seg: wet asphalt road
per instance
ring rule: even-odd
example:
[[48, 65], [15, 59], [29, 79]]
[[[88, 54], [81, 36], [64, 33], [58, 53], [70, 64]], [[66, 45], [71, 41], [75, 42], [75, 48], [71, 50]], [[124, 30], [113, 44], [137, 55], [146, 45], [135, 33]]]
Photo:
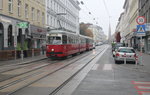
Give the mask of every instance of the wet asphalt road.
[[[150, 81], [150, 73], [146, 72], [143, 72], [136, 67], [135, 64], [130, 63], [126, 64], [121, 63], [119, 64], [115, 64], [114, 61], [113, 56], [112, 58], [111, 48], [108, 48], [108, 49], [99, 60], [96, 64], [98, 65], [97, 69], [95, 70], [91, 70], [87, 75], [85, 78], [77, 88], [72, 94], [73, 95], [139, 95], [150, 95], [150, 83], [146, 83]], [[144, 88], [147, 87], [146, 89]], [[141, 82], [142, 80], [142, 84]], [[145, 86], [144, 84], [145, 83]]]
[[[108, 46], [104, 45], [105, 46], [97, 47], [96, 48], [93, 52], [98, 52], [99, 48], [104, 49], [102, 48], [106, 48], [106, 50], [102, 52], [100, 56], [96, 59], [95, 60], [97, 61], [93, 61], [86, 68], [77, 75], [59, 91], [56, 95], [150, 95], [150, 74], [149, 72], [144, 70], [144, 67], [139, 66], [135, 66], [137, 65], [131, 63], [123, 64], [124, 63], [116, 64], [115, 65], [114, 60], [112, 56], [111, 47], [107, 45]], [[49, 92], [47, 91], [51, 89], [49, 87], [55, 86], [56, 85], [56, 83], [52, 83], [55, 84], [55, 85], [47, 84], [46, 84], [41, 87], [41, 85], [36, 85], [37, 88], [34, 87], [34, 89], [30, 87], [23, 89], [17, 93], [16, 94], [14, 93], [13, 95], [20, 95], [21, 93], [24, 95], [31, 95], [35, 94], [36, 95], [37, 89], [44, 89], [40, 91], [42, 95], [48, 95], [48, 93], [43, 93], [45, 92]], [[62, 76], [62, 78], [64, 77], [66, 76]], [[57, 76], [52, 76], [55, 77]]]

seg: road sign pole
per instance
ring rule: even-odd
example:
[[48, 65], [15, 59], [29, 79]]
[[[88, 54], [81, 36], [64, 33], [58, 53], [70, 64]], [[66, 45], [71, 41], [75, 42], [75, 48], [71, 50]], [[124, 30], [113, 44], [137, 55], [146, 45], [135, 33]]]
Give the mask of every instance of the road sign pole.
[[140, 40], [140, 65], [143, 65], [142, 58], [142, 35], [140, 38], [141, 42]]
[[140, 63], [139, 61], [140, 65], [143, 65], [142, 58], [142, 46], [143, 48], [142, 41], [142, 36], [145, 36], [146, 35], [145, 30], [145, 25], [144, 25], [146, 22], [146, 18], [143, 16], [138, 16], [136, 20], [136, 22], [140, 25], [137, 25], [137, 36], [140, 36]]

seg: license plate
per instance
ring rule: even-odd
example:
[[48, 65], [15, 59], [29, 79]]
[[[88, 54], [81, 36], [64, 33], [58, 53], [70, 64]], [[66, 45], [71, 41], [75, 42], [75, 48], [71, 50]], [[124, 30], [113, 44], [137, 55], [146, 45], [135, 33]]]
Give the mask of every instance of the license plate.
[[128, 56], [122, 55], [122, 57], [130, 57], [132, 56]]

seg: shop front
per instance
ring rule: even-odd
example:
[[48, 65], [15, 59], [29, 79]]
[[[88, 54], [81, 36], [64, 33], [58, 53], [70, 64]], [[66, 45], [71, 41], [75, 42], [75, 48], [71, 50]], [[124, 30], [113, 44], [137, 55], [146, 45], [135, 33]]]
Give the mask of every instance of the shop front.
[[5, 60], [14, 59], [14, 39], [15, 27], [17, 20], [12, 18], [1, 15], [0, 16], [0, 60]]
[[[8, 60], [13, 59], [20, 58], [20, 54], [21, 50], [24, 50], [25, 49], [24, 45], [24, 41], [29, 40], [31, 40], [31, 37], [29, 37], [30, 35], [30, 31], [29, 27], [25, 28], [21, 28], [17, 25], [19, 24], [17, 23], [24, 22], [26, 21], [24, 21], [10, 17], [6, 16], [0, 15], [0, 60]], [[31, 45], [25, 44], [29, 46]], [[29, 24], [30, 23], [26, 22], [27, 23]]]
[[32, 25], [31, 24], [31, 28], [32, 42], [32, 49], [34, 49], [34, 55], [37, 56], [35, 55], [40, 55], [42, 51], [42, 46], [45, 46], [46, 44], [46, 29], [44, 28], [39, 27]]

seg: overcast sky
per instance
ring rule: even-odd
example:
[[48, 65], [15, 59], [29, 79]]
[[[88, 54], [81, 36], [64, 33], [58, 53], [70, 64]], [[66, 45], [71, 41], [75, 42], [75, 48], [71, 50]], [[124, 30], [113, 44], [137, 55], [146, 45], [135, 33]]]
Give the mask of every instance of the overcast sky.
[[[125, 0], [106, 0], [102, 1], [104, 0], [77, 0], [79, 1], [83, 1], [84, 3], [84, 5], [80, 5], [81, 10], [80, 13], [80, 22], [84, 22], [86, 23], [88, 22], [96, 24], [96, 22], [98, 22], [97, 26], [98, 25], [102, 27], [105, 34], [108, 35], [109, 23], [109, 19], [108, 12], [107, 12], [105, 7], [104, 5], [104, 1], [105, 1], [105, 3], [109, 12], [110, 17], [111, 16], [110, 20], [112, 35], [115, 31], [116, 25], [117, 25], [118, 19], [120, 15], [123, 11], [123, 5]], [[91, 15], [88, 13], [91, 12]], [[95, 18], [95, 21], [92, 19]]]

